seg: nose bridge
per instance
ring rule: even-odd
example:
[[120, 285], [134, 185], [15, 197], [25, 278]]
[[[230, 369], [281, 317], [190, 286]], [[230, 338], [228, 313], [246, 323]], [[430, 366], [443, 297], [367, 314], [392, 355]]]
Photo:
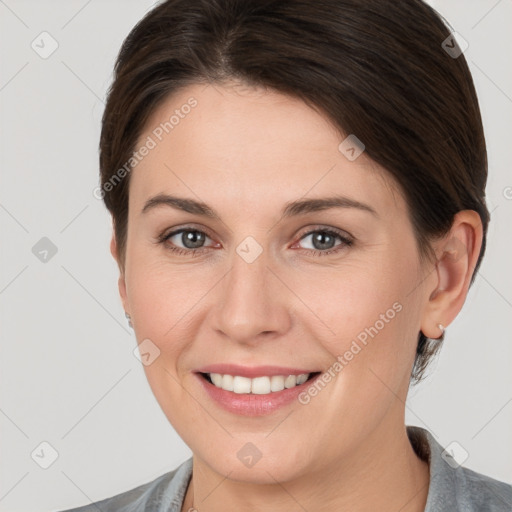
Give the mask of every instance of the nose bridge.
[[222, 297], [219, 304], [216, 327], [229, 337], [240, 342], [248, 342], [256, 340], [261, 333], [284, 332], [289, 326], [289, 320], [286, 305], [286, 297], [278, 288], [282, 285], [269, 269], [269, 251], [264, 250], [255, 240], [249, 237], [238, 245], [233, 253], [231, 267], [222, 288]]

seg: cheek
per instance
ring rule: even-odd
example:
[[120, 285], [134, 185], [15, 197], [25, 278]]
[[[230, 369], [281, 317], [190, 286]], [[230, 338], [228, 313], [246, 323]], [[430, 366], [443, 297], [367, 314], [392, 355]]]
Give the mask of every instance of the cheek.
[[145, 250], [138, 248], [132, 252], [132, 257], [126, 273], [127, 279], [127, 293], [138, 333], [147, 337], [151, 335], [158, 340], [164, 340], [168, 338], [176, 339], [176, 333], [183, 328], [194, 314], [194, 307], [200, 302], [206, 291], [214, 285], [211, 269], [204, 266], [198, 266], [194, 267], [189, 264], [172, 264], [161, 257], [156, 257], [151, 249]]
[[[415, 272], [398, 262], [392, 263], [374, 262], [370, 264], [345, 266], [341, 270], [325, 269], [316, 273], [314, 282], [295, 277], [292, 287], [312, 314], [301, 314], [303, 320], [307, 319], [310, 326], [318, 334], [323, 332], [322, 341], [328, 347], [333, 347], [330, 352], [346, 348], [347, 341], [357, 339], [363, 343], [378, 336], [385, 338], [405, 326], [402, 312], [410, 300], [408, 296]], [[288, 283], [292, 282], [290, 277]]]
[[[410, 281], [414, 281], [416, 274], [415, 269], [398, 259], [386, 266], [377, 264], [352, 267], [349, 272], [337, 273], [330, 272], [329, 276], [316, 282], [318, 286], [304, 287], [297, 290], [306, 304], [311, 305], [316, 315], [304, 314], [312, 339], [318, 343], [318, 348], [328, 353], [332, 363], [327, 370], [333, 377], [326, 385], [324, 391], [311, 390], [310, 405], [306, 405], [307, 413], [313, 416], [322, 415], [324, 425], [318, 425], [319, 434], [331, 440], [331, 446], [342, 451], [352, 443], [362, 439], [378, 425], [391, 409], [402, 403], [397, 397], [405, 400], [410, 372], [415, 352], [415, 341], [414, 326], [415, 306], [410, 305]], [[331, 433], [332, 425], [336, 425], [336, 436]]]
[[204, 413], [196, 401], [191, 400], [187, 390], [191, 376], [186, 374], [188, 369], [184, 364], [197, 336], [198, 316], [200, 302], [207, 289], [213, 285], [211, 272], [202, 279], [188, 269], [171, 267], [168, 263], [141, 257], [132, 259], [133, 266], [127, 272], [128, 290], [138, 344], [149, 339], [156, 348], [158, 355], [151, 364], [143, 366], [149, 384], [156, 399], [164, 413], [182, 438], [191, 446], [201, 435], [200, 427], [196, 428], [194, 418], [201, 417]]
[[338, 377], [335, 385], [352, 403], [356, 395], [369, 406], [380, 399], [382, 395], [390, 395], [390, 389], [402, 396], [406, 391], [406, 385], [414, 357], [421, 308], [412, 291], [420, 273], [413, 258], [404, 258], [405, 250], [376, 258], [371, 264], [367, 261], [345, 267], [340, 271], [325, 270], [323, 276], [318, 272], [314, 285], [301, 285], [299, 280], [295, 281], [295, 291], [315, 314], [301, 315], [306, 321], [313, 339], [318, 340], [333, 362], [332, 370]]

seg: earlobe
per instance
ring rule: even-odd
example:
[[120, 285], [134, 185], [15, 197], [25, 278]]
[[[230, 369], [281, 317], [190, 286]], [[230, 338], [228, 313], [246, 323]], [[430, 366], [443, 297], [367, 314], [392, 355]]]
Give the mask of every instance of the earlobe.
[[111, 254], [116, 261], [117, 263], [118, 259], [117, 250], [117, 245], [115, 237], [115, 233], [113, 231], [110, 244], [110, 250]]
[[125, 311], [125, 313], [129, 314], [127, 303], [126, 285], [125, 278], [123, 273], [121, 273], [118, 280], [118, 286], [119, 292], [122, 302], [123, 308]]
[[430, 293], [423, 317], [421, 330], [425, 336], [434, 339], [439, 338], [440, 330], [439, 325], [446, 326], [452, 322], [459, 312], [464, 304], [479, 255], [483, 236], [481, 219], [477, 213], [471, 210], [464, 210], [456, 214], [449, 233], [441, 240], [436, 243], [437, 260], [435, 270], [435, 274], [437, 278], [435, 287]]

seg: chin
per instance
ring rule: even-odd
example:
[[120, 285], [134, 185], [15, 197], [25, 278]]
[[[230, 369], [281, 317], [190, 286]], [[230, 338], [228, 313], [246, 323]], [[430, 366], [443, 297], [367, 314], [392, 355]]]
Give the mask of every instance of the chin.
[[220, 445], [214, 450], [205, 447], [206, 452], [203, 458], [200, 452], [194, 451], [194, 457], [198, 457], [205, 464], [211, 467], [214, 471], [235, 481], [256, 484], [273, 484], [277, 482], [284, 482], [295, 479], [307, 473], [306, 464], [301, 455], [301, 450], [294, 449], [289, 444], [280, 448], [273, 446], [267, 442], [267, 447], [257, 448], [265, 443], [247, 441], [233, 440], [230, 446]]

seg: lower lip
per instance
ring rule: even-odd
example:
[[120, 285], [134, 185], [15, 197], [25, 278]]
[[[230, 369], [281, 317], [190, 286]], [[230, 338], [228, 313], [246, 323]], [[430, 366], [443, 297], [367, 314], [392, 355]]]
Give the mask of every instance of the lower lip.
[[267, 394], [239, 394], [232, 391], [227, 391], [213, 385], [200, 374], [195, 374], [209, 397], [224, 409], [232, 413], [247, 416], [262, 416], [270, 414], [277, 410], [298, 400], [298, 395], [307, 388], [318, 378], [319, 374], [310, 379], [304, 383], [291, 388], [285, 388], [284, 390]]

